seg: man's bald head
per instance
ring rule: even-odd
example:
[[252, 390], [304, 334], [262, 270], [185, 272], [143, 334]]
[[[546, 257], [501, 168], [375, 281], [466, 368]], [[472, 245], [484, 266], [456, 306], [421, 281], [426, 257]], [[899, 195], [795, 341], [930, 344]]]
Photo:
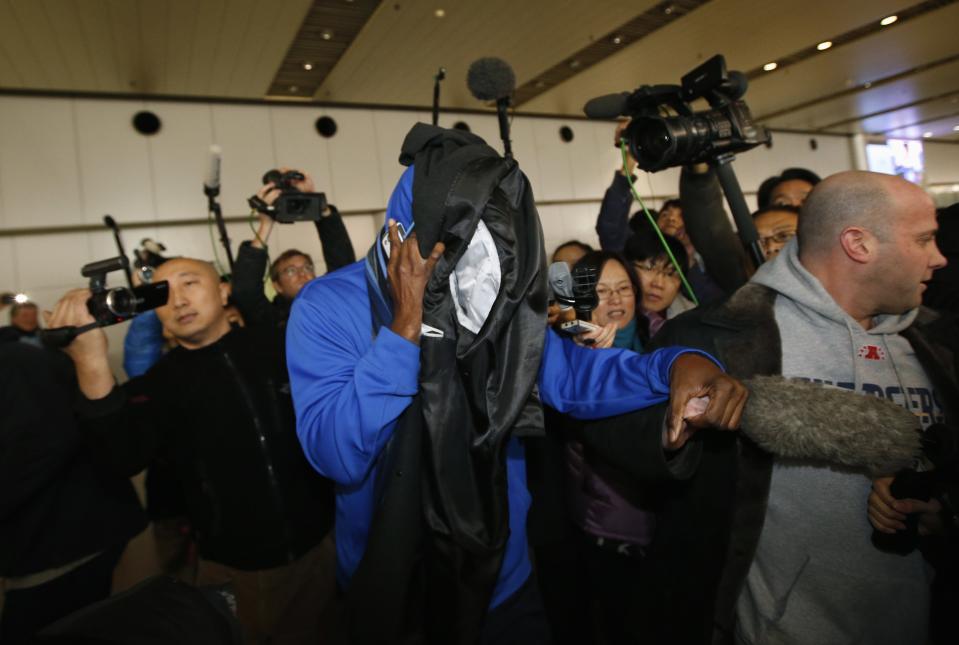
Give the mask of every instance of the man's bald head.
[[230, 331], [230, 324], [224, 308], [227, 302], [228, 287], [221, 282], [219, 274], [209, 262], [188, 258], [176, 258], [167, 261], [157, 268], [154, 277], [155, 281], [167, 281], [169, 285], [169, 295], [167, 303], [156, 310], [159, 318], [165, 329], [185, 348], [194, 349], [211, 344]]
[[910, 211], [907, 205], [921, 199], [932, 204], [930, 199], [921, 188], [899, 177], [877, 173], [861, 171], [847, 171], [830, 176], [818, 184], [809, 195], [801, 210], [797, 236], [801, 256], [822, 255], [839, 249], [840, 233], [850, 227], [859, 227], [868, 231], [881, 241], [889, 241], [898, 217]]

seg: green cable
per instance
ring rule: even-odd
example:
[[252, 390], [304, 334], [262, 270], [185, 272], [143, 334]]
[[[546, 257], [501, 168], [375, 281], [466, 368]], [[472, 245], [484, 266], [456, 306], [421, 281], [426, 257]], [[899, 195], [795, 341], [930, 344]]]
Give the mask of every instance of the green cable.
[[685, 272], [679, 265], [656, 222], [655, 218], [649, 212], [635, 187], [631, 174], [628, 167], [628, 161], [626, 143], [624, 139], [620, 139], [620, 147], [622, 158], [623, 168], [623, 173], [630, 187], [633, 196], [640, 206], [653, 228], [656, 232], [668, 256], [681, 279], [694, 305], [698, 306], [699, 302], [686, 278]]

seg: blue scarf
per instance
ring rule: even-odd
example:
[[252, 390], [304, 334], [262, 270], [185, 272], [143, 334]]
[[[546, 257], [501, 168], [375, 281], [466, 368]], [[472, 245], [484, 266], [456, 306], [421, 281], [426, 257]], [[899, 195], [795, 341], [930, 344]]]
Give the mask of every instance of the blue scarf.
[[637, 325], [635, 316], [624, 328], [617, 330], [614, 341], [613, 347], [632, 350], [637, 353], [642, 353], [643, 349], [642, 343], [637, 332]]

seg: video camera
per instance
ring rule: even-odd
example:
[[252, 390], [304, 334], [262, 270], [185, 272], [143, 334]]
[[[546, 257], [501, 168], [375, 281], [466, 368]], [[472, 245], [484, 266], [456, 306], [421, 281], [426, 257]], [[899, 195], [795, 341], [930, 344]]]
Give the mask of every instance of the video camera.
[[[710, 161], [725, 153], [739, 153], [770, 141], [770, 136], [765, 127], [755, 124], [748, 106], [741, 98], [747, 90], [747, 80], [740, 71], [727, 72], [723, 55], [716, 55], [681, 78], [681, 85], [644, 85], [633, 92], [598, 97], [588, 102], [584, 109], [588, 116], [596, 118], [630, 117], [631, 121], [623, 133], [630, 152], [641, 170], [652, 172], [683, 165]], [[704, 97], [711, 109], [695, 112], [690, 103]], [[664, 116], [660, 113], [670, 108], [677, 116]]]
[[328, 206], [325, 193], [305, 193], [293, 186], [293, 181], [301, 181], [305, 178], [303, 174], [294, 170], [283, 172], [276, 169], [271, 169], [264, 174], [261, 181], [264, 185], [272, 183], [281, 190], [281, 194], [271, 206], [257, 196], [249, 197], [248, 202], [251, 208], [269, 216], [279, 223], [293, 223], [299, 221], [319, 221]]
[[104, 327], [120, 323], [142, 313], [164, 305], [168, 301], [169, 283], [165, 281], [133, 287], [123, 287], [107, 288], [106, 277], [111, 272], [129, 270], [129, 261], [124, 255], [87, 264], [80, 270], [83, 277], [89, 278], [89, 287], [92, 294], [86, 303], [88, 311], [95, 319], [93, 323], [78, 327], [71, 326], [42, 330], [41, 339], [46, 346], [53, 348], [64, 347], [80, 334], [98, 327]]
[[140, 247], [134, 250], [133, 254], [134, 260], [133, 265], [136, 272], [143, 283], [148, 284], [152, 282], [153, 273], [155, 269], [168, 260], [162, 254], [167, 248], [161, 243], [148, 238], [141, 239]]

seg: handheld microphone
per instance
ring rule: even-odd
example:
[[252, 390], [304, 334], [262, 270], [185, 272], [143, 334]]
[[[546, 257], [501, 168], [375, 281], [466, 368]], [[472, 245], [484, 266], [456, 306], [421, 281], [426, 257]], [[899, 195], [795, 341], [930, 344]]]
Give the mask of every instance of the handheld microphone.
[[598, 273], [596, 267], [579, 266], [572, 271], [572, 291], [575, 299], [574, 306], [579, 320], [590, 321], [592, 311], [598, 304], [598, 297], [596, 293], [596, 287], [598, 280]]
[[214, 197], [219, 194], [220, 184], [220, 178], [221, 158], [222, 148], [218, 145], [214, 144], [210, 146], [210, 155], [208, 171], [204, 183], [204, 193], [209, 197]]
[[502, 59], [493, 57], [488, 57], [475, 60], [468, 69], [467, 84], [472, 95], [480, 101], [496, 101], [500, 133], [504, 146], [504, 156], [511, 159], [512, 155], [509, 134], [508, 110], [511, 97], [515, 89], [516, 83], [515, 73], [510, 65]]
[[562, 309], [568, 309], [576, 304], [572, 285], [573, 279], [567, 262], [554, 262], [549, 266], [548, 273], [548, 278], [550, 287], [555, 299]]

